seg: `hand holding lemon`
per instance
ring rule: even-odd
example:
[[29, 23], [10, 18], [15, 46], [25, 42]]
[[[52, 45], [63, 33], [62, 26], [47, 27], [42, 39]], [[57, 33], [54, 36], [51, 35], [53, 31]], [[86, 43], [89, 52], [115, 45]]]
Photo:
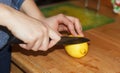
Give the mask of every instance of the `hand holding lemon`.
[[[80, 58], [86, 55], [88, 51], [88, 43], [86, 42], [84, 43], [79, 43], [81, 44], [77, 43], [79, 44], [66, 45], [65, 44], [65, 49], [68, 54], [69, 55], [75, 58]], [[78, 37], [80, 37], [79, 35]], [[71, 37], [71, 36], [70, 35], [70, 37]]]

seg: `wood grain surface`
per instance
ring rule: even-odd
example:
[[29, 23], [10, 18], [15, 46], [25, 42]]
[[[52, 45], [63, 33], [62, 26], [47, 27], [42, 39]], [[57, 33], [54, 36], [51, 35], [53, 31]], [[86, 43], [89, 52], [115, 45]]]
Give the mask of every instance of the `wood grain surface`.
[[[112, 8], [102, 5], [99, 12], [100, 13], [107, 16], [112, 17], [115, 19], [115, 22], [114, 22], [110, 24], [86, 31], [84, 32], [85, 36], [91, 40], [89, 43], [89, 49], [88, 53], [85, 57], [78, 59], [70, 57], [65, 51], [64, 48], [64, 46], [56, 46], [45, 52], [38, 51], [40, 52], [27, 51], [23, 49], [19, 48], [21, 47], [15, 46], [13, 48], [12, 57], [12, 61], [15, 63], [27, 73], [120, 73], [120, 16], [113, 14], [112, 9]], [[76, 2], [76, 4], [80, 5], [82, 3], [80, 2]], [[94, 1], [93, 4], [94, 6]]]

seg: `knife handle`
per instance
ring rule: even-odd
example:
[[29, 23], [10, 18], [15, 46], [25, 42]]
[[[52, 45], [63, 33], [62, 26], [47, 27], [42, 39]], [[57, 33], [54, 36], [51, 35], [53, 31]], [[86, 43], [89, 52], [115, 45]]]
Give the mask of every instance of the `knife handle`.
[[4, 32], [5, 32], [8, 37], [7, 39], [6, 37], [7, 43], [4, 43], [4, 45], [13, 43], [14, 44], [20, 44], [24, 43], [24, 42], [20, 40], [13, 36], [13, 35], [6, 27], [0, 26], [0, 30]]
[[21, 40], [13, 36], [11, 36], [8, 41], [8, 44], [23, 44], [25, 43]]

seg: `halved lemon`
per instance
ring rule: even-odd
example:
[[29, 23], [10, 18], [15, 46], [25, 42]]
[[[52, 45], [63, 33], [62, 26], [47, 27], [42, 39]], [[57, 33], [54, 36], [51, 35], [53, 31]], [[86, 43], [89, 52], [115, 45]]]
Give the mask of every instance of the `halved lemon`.
[[[65, 45], [65, 49], [68, 54], [69, 55], [75, 58], [80, 58], [86, 55], [88, 51], [88, 43], [86, 42], [84, 43], [82, 43], [78, 44], [80, 43], [77, 44]], [[70, 37], [71, 37], [71, 36], [70, 35]], [[78, 37], [79, 37], [79, 36], [78, 35]]]

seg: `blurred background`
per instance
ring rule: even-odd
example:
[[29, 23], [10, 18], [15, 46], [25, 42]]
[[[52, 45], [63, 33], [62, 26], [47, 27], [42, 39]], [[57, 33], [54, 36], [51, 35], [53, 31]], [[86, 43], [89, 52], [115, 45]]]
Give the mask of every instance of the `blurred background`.
[[66, 1], [69, 1], [67, 0], [35, 0], [36, 4], [40, 6], [41, 5], [45, 5], [55, 3]]

